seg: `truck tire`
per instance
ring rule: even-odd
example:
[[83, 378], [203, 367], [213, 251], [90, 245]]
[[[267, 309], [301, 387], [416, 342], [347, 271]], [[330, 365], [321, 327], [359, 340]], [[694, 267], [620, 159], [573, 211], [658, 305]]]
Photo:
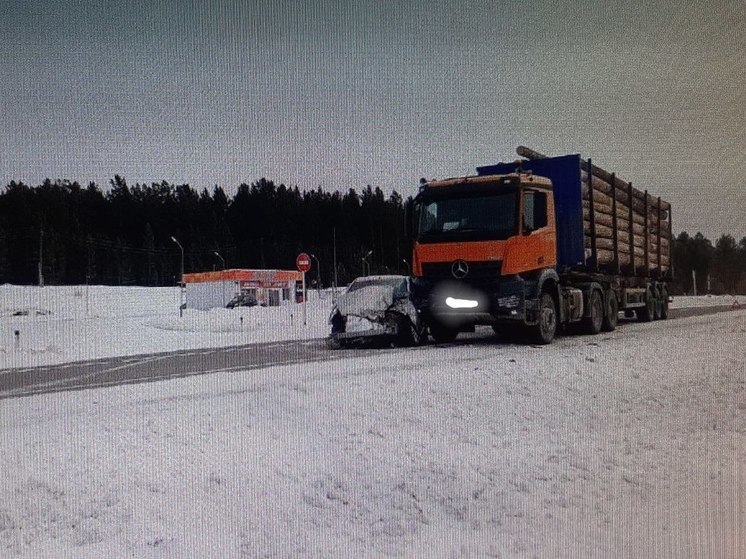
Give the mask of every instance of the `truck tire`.
[[538, 323], [534, 326], [530, 327], [530, 333], [533, 340], [537, 343], [543, 345], [550, 344], [556, 335], [558, 322], [557, 317], [557, 307], [554, 298], [547, 292], [543, 292], [539, 298], [538, 311]]
[[661, 320], [662, 304], [662, 293], [659, 287], [656, 286], [653, 290], [654, 300], [654, 307], [653, 320]]
[[648, 322], [652, 321], [654, 316], [655, 310], [655, 304], [653, 295], [650, 288], [646, 291], [645, 300], [645, 306], [637, 308], [635, 312], [636, 312], [637, 320], [641, 322]]
[[448, 327], [438, 323], [432, 323], [429, 328], [431, 334], [436, 343], [449, 343], [455, 340], [458, 334], [458, 329]]
[[605, 311], [602, 326], [602, 331], [609, 332], [615, 330], [618, 322], [618, 303], [616, 295], [613, 291], [608, 291], [607, 294], [606, 313]]
[[669, 295], [666, 287], [665, 286], [661, 288], [661, 311], [660, 316], [661, 320], [667, 320], [669, 313], [669, 303], [668, 299]]
[[583, 319], [582, 328], [584, 333], [592, 335], [598, 334], [601, 330], [604, 318], [604, 309], [603, 298], [600, 291], [592, 289], [588, 297], [589, 316]]

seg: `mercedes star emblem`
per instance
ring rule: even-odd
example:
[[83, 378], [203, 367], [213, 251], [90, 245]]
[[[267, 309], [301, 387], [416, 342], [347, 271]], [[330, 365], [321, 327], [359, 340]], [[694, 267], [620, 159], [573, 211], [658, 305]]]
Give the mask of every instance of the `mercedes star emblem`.
[[451, 272], [454, 277], [458, 279], [461, 279], [467, 276], [469, 269], [468, 264], [463, 260], [457, 260], [452, 263]]

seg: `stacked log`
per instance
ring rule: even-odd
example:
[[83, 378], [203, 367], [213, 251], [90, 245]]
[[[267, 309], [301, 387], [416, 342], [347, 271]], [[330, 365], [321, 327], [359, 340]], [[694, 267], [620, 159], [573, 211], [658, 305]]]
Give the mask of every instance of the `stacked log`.
[[[586, 259], [591, 259], [594, 251], [593, 236], [595, 232], [595, 253], [598, 266], [609, 266], [632, 267], [638, 272], [654, 272], [665, 273], [670, 265], [671, 228], [669, 216], [670, 204], [637, 189], [610, 173], [581, 159], [581, 182]], [[517, 150], [518, 154], [529, 159], [541, 159], [547, 157], [521, 145]], [[614, 237], [614, 225], [616, 224], [616, 248]], [[593, 224], [591, 220], [591, 203], [593, 211]]]

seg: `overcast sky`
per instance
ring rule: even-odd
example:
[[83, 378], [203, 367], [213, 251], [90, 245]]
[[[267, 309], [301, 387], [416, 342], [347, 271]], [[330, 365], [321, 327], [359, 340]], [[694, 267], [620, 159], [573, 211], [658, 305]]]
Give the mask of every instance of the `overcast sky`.
[[0, 0], [0, 186], [17, 179], [36, 185], [49, 176], [105, 185], [117, 173], [132, 183], [167, 180], [203, 188], [219, 184], [232, 194], [240, 183], [264, 177], [303, 188], [358, 189], [368, 184], [407, 195], [415, 192], [418, 179], [473, 173], [476, 166], [515, 159], [515, 146], [524, 144], [551, 155], [576, 153], [673, 203], [674, 231], [702, 232], [712, 239], [726, 232], [740, 239], [746, 231], [746, 1], [716, 0], [705, 2], [622, 0], [605, 3], [586, 0], [367, 2], [313, 0], [293, 2], [150, 0], [135, 2]]

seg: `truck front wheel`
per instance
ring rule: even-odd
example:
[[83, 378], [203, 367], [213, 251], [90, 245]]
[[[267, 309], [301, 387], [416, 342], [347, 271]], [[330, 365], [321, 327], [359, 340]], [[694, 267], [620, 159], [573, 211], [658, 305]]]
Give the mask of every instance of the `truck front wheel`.
[[552, 342], [556, 334], [557, 328], [557, 310], [555, 302], [552, 296], [548, 292], [541, 293], [538, 306], [538, 321], [536, 325], [531, 328], [532, 337], [536, 343], [544, 345]]

